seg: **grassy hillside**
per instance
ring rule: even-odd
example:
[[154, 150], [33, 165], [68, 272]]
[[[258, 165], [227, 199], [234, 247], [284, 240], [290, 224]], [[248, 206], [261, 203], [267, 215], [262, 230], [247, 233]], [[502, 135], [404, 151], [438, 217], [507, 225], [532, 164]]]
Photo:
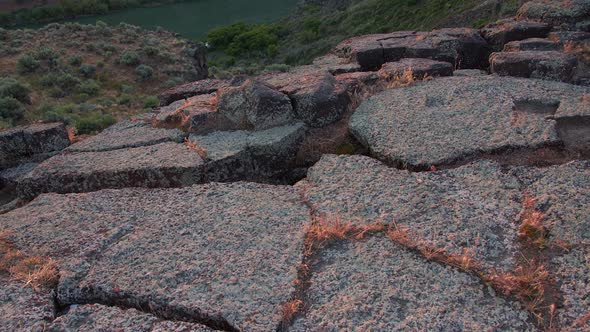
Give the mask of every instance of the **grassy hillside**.
[[90, 133], [100, 130], [116, 121], [137, 113], [158, 103], [156, 95], [164, 89], [197, 78], [197, 73], [193, 65], [194, 44], [165, 31], [147, 31], [134, 26], [124, 24], [114, 27], [101, 23], [94, 25], [72, 24], [51, 24], [40, 30], [0, 30], [0, 128], [41, 120], [50, 121], [63, 121], [77, 128], [80, 133]]
[[[326, 53], [335, 45], [342, 40], [352, 36], [401, 30], [429, 30], [452, 22], [455, 17], [459, 18], [465, 13], [483, 4], [481, 0], [351, 0], [345, 1], [316, 0], [311, 3], [301, 6], [289, 17], [275, 24], [248, 25], [241, 23], [212, 30], [207, 40], [214, 47], [209, 57], [212, 73], [223, 76], [225, 71], [244, 73], [256, 72], [268, 66], [272, 68], [283, 68], [278, 64], [295, 65], [309, 63], [313, 58]], [[505, 0], [491, 12], [482, 10], [481, 16], [476, 14], [471, 22], [464, 22], [471, 26], [480, 26], [497, 18], [514, 14], [518, 8], [519, 0]]]

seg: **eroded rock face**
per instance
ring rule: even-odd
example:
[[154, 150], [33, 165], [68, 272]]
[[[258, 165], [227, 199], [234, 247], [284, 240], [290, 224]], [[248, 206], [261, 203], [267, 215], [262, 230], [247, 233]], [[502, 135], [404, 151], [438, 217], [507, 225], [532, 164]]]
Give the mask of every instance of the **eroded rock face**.
[[288, 124], [294, 120], [295, 116], [291, 102], [288, 96], [263, 83], [258, 81], [248, 80], [238, 87], [232, 87], [221, 89], [219, 93], [217, 109], [219, 113], [227, 118], [240, 127], [245, 128], [251, 127], [258, 130]]
[[137, 308], [146, 308], [168, 319], [201, 322], [213, 328], [230, 330], [271, 331], [276, 329], [281, 320], [281, 305], [292, 298], [298, 268], [302, 258], [304, 232], [310, 218], [309, 211], [292, 187], [242, 183], [212, 184], [172, 189], [138, 189], [106, 190], [87, 194], [43, 195], [25, 207], [0, 216], [0, 228], [14, 231], [16, 244], [32, 253], [41, 252], [58, 261], [61, 276], [56, 298], [62, 306], [81, 303], [105, 303]]
[[338, 81], [328, 72], [319, 72], [300, 74], [285, 74], [270, 78], [266, 82], [280, 91], [288, 95], [292, 102], [293, 108], [298, 119], [302, 120], [307, 125], [315, 128], [320, 127], [324, 127], [339, 120], [346, 110], [350, 102], [350, 98], [347, 92], [346, 85]]
[[532, 38], [523, 40], [510, 42], [504, 45], [504, 52], [530, 51], [557, 51], [562, 49], [563, 47], [560, 43], [554, 42], [548, 39], [540, 38]]
[[495, 50], [501, 50], [505, 44], [509, 42], [522, 40], [532, 38], [545, 38], [551, 29], [550, 25], [545, 23], [529, 21], [519, 21], [512, 18], [508, 18], [488, 25], [481, 30], [483, 37], [493, 46]]
[[393, 80], [402, 78], [409, 73], [411, 73], [412, 79], [422, 79], [426, 77], [453, 76], [453, 68], [451, 63], [427, 59], [413, 58], [406, 58], [399, 61], [385, 63], [378, 72], [379, 76], [388, 80]]
[[585, 0], [571, 0], [567, 1], [551, 0], [537, 0], [527, 2], [518, 10], [517, 19], [527, 19], [540, 21], [548, 23], [557, 28], [574, 29], [580, 29], [587, 26], [587, 22], [590, 18], [590, 3]]
[[394, 243], [385, 236], [381, 236], [354, 243], [346, 243], [338, 247], [325, 250], [321, 255], [323, 263], [312, 277], [308, 300], [310, 308], [305, 316], [295, 321], [292, 331], [303, 331], [318, 330], [325, 331], [358, 330], [391, 331], [422, 330], [436, 331], [467, 330], [534, 330], [531, 317], [516, 304], [491, 294], [490, 290], [475, 277], [438, 264], [426, 261]]
[[123, 309], [101, 305], [94, 304], [77, 306], [64, 315], [57, 318], [46, 327], [45, 331], [52, 332], [83, 331], [115, 331], [130, 332], [134, 331], [157, 332], [171, 331], [180, 332], [209, 332], [214, 330], [203, 325], [184, 322], [169, 321], [158, 319], [156, 316], [133, 309]]
[[300, 123], [296, 125], [277, 127], [261, 131], [241, 131], [215, 132], [205, 136], [191, 135], [189, 139], [202, 154], [206, 162], [206, 180], [211, 181], [270, 180], [274, 179], [283, 182], [291, 182], [289, 174], [300, 146], [303, 141], [306, 131], [306, 127]]
[[161, 106], [166, 106], [171, 104], [176, 101], [186, 99], [197, 95], [208, 94], [215, 92], [222, 87], [229, 86], [231, 83], [227, 81], [214, 79], [205, 79], [174, 87], [162, 93], [159, 97]]
[[24, 161], [40, 161], [65, 148], [70, 145], [67, 131], [62, 123], [48, 123], [46, 124], [33, 124], [23, 127], [18, 127], [0, 132], [0, 169], [15, 166]]
[[[364, 145], [370, 149], [372, 155], [387, 163], [409, 168], [428, 169], [432, 165], [445, 165], [463, 162], [483, 153], [496, 153], [517, 149], [534, 149], [546, 146], [559, 145], [569, 141], [567, 133], [561, 135], [557, 125], [577, 117], [581, 119], [587, 117], [590, 110], [588, 98], [584, 97], [589, 89], [556, 82], [487, 76], [474, 77], [440, 78], [409, 87], [385, 91], [363, 102], [351, 119], [349, 125], [352, 134]], [[570, 125], [566, 131], [582, 130]], [[570, 144], [585, 144], [583, 138]]]
[[153, 128], [147, 123], [140, 121], [124, 121], [106, 129], [97, 135], [84, 140], [69, 147], [66, 151], [73, 152], [97, 152], [137, 147], [153, 145], [166, 142], [182, 142], [186, 134], [178, 129], [165, 129]]
[[336, 52], [344, 57], [348, 57], [356, 62], [365, 70], [378, 70], [383, 63], [398, 61], [403, 58], [425, 58], [447, 62], [458, 68], [480, 68], [486, 66], [489, 49], [487, 44], [477, 30], [461, 28], [435, 30], [431, 32], [403, 31], [384, 34], [370, 35], [352, 38], [343, 42], [336, 47]]
[[578, 63], [578, 59], [575, 55], [556, 51], [522, 51], [520, 52], [505, 52], [493, 53], [490, 57], [490, 69], [492, 73], [504, 76], [508, 76], [545, 79], [566, 82], [572, 82], [574, 75], [574, 71]]
[[86, 192], [109, 188], [142, 187], [170, 187], [185, 186], [202, 182], [204, 162], [198, 153], [183, 144], [169, 142], [150, 146], [99, 152], [66, 153], [51, 158], [42, 163], [25, 176], [20, 179], [17, 188], [20, 197], [34, 197], [40, 193], [49, 192], [67, 193], [72, 192]]
[[12, 281], [0, 275], [0, 318], [0, 330], [5, 331], [45, 331], [45, 327], [53, 319], [53, 307], [51, 304], [51, 297], [49, 292], [36, 292], [30, 287], [19, 281]]

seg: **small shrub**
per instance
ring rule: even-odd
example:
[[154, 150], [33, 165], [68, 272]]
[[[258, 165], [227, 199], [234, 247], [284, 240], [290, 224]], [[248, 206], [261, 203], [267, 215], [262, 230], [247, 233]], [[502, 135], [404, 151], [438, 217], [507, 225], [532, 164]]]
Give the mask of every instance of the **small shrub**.
[[89, 78], [94, 77], [94, 76], [96, 72], [96, 66], [88, 64], [84, 64], [79, 67], [79, 71], [85, 78]]
[[88, 95], [91, 96], [95, 96], [99, 94], [101, 89], [100, 85], [94, 80], [90, 79], [81, 83], [78, 88], [79, 93], [83, 93]]
[[76, 67], [80, 66], [82, 64], [83, 60], [81, 56], [77, 55], [70, 57], [68, 61], [71, 66]]
[[124, 52], [123, 53], [120, 58], [120, 63], [121, 63], [128, 66], [136, 66], [140, 64], [140, 58], [137, 52], [128, 50]]
[[30, 91], [29, 87], [20, 83], [20, 82], [13, 78], [7, 77], [3, 78], [0, 78], [0, 97], [11, 97], [16, 99], [22, 103], [29, 103], [30, 99], [29, 95]]
[[32, 55], [26, 54], [28, 55], [24, 55], [17, 60], [17, 71], [21, 74], [27, 74], [35, 72], [40, 66], [40, 62], [35, 59]]
[[11, 120], [17, 120], [21, 119], [24, 115], [25, 109], [24, 105], [16, 99], [11, 97], [2, 97], [0, 100], [0, 118]]
[[154, 108], [160, 105], [158, 104], [160, 103], [158, 97], [154, 96], [149, 96], [144, 99], [144, 107], [147, 108]]
[[145, 81], [151, 79], [153, 76], [153, 70], [150, 66], [144, 65], [143, 64], [138, 66], [135, 70], [136, 75], [137, 75], [139, 81]]
[[132, 101], [132, 99], [130, 95], [128, 94], [121, 94], [121, 95], [118, 100], [118, 104], [123, 105], [130, 105]]
[[90, 115], [79, 119], [75, 123], [78, 134], [89, 134], [97, 132], [110, 126], [116, 123], [116, 119], [112, 115], [94, 114]]

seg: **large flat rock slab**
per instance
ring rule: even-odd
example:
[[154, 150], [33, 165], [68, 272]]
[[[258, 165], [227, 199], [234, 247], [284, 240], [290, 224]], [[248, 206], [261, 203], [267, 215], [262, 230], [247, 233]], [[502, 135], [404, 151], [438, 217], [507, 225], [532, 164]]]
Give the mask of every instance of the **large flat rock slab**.
[[125, 121], [114, 125], [106, 129], [97, 135], [72, 145], [66, 150], [72, 152], [96, 152], [113, 150], [153, 145], [166, 142], [182, 142], [186, 134], [178, 129], [169, 129], [153, 128], [147, 123], [140, 121]]
[[557, 28], [564, 28], [567, 30], [580, 30], [588, 27], [588, 21], [590, 17], [590, 3], [585, 0], [570, 0], [566, 1], [554, 0], [533, 0], [525, 3], [519, 10], [517, 16], [518, 19], [526, 19], [545, 22], [552, 25]]
[[[395, 62], [390, 62], [383, 64], [381, 68], [378, 72], [381, 77], [387, 80], [414, 79], [423, 79], [427, 77], [452, 76], [453, 74], [453, 67], [451, 63], [427, 59], [415, 58], [405, 58]], [[411, 77], [406, 77], [408, 75]]]
[[36, 292], [30, 286], [18, 281], [11, 281], [3, 276], [0, 276], [0, 330], [5, 331], [33, 331], [38, 332], [45, 331], [45, 327], [53, 318], [53, 308], [49, 292]]
[[482, 68], [486, 66], [489, 49], [488, 45], [477, 30], [464, 28], [438, 29], [431, 32], [402, 31], [385, 34], [368, 35], [352, 38], [344, 41], [336, 47], [335, 52], [341, 56], [357, 62], [363, 70], [378, 70], [383, 63], [398, 61], [403, 58], [425, 58], [452, 63], [457, 68]]
[[66, 153], [52, 157], [39, 165], [35, 169], [19, 180], [17, 191], [21, 197], [32, 197], [45, 192], [54, 192], [61, 193], [94, 191], [107, 188], [142, 187], [172, 187], [185, 186], [202, 182], [204, 162], [198, 153], [183, 144], [170, 142], [155, 145], [133, 148], [99, 152]]
[[514, 265], [514, 256], [518, 248], [515, 242], [518, 233], [516, 224], [521, 208], [521, 189], [517, 178], [503, 173], [496, 163], [485, 162], [448, 171], [415, 173], [390, 168], [371, 158], [360, 156], [342, 156], [326, 155], [308, 171], [308, 178], [299, 184], [305, 192], [305, 197], [317, 212], [339, 216], [344, 220], [350, 220], [356, 223], [368, 224], [377, 222], [394, 223], [411, 231], [415, 237], [438, 249], [444, 249], [447, 253], [461, 255], [466, 254], [487, 267], [507, 271]]
[[219, 184], [215, 183], [182, 188], [105, 190], [93, 193], [60, 195], [56, 194], [42, 195], [28, 205], [0, 216], [0, 228], [11, 230], [19, 247], [54, 258], [59, 263], [60, 279], [57, 298], [61, 306], [88, 303], [100, 303], [131, 308], [148, 308], [159, 316], [167, 319], [205, 324], [213, 328], [230, 330], [273, 331], [281, 322], [281, 305], [293, 295], [298, 266], [302, 258], [304, 232], [310, 218], [308, 209], [293, 187], [247, 183]]
[[204, 79], [174, 87], [162, 93], [159, 97], [161, 106], [167, 106], [177, 101], [187, 99], [194, 96], [212, 93], [223, 87], [230, 86], [231, 82], [223, 80], [213, 79]]
[[433, 166], [463, 163], [480, 155], [526, 149], [533, 150], [541, 147], [566, 145], [583, 148], [587, 130], [584, 120], [588, 117], [590, 110], [590, 100], [585, 96], [590, 92], [588, 88], [547, 81], [482, 76], [474, 77], [439, 78], [409, 87], [388, 90], [370, 98], [361, 104], [349, 122], [350, 131], [362, 144], [369, 148], [373, 156], [389, 164], [418, 169], [428, 169]]
[[184, 322], [162, 320], [151, 314], [132, 309], [125, 309], [94, 304], [96, 305], [83, 305], [75, 307], [49, 324], [45, 330], [49, 332], [88, 331], [112, 331], [131, 332], [135, 331], [150, 332], [162, 332], [166, 331], [185, 332], [210, 332], [214, 330], [203, 325]]
[[320, 257], [322, 261], [310, 280], [311, 285], [308, 291], [308, 301], [309, 309], [303, 317], [296, 320], [291, 331], [337, 331], [348, 330], [379, 331], [405, 331], [409, 330], [432, 331], [482, 331], [535, 330], [531, 317], [518, 304], [498, 297], [475, 277], [436, 263], [428, 262], [394, 243], [385, 236], [379, 236], [358, 242], [348, 243], [321, 251]]
[[519, 52], [503, 52], [493, 53], [490, 57], [490, 71], [495, 74], [502, 76], [509, 76], [531, 78], [543, 79], [566, 82], [572, 82], [578, 62], [576, 55], [558, 51], [521, 51]]
[[61, 123], [50, 123], [44, 124], [38, 123], [23, 127], [18, 127], [8, 130], [0, 131], [0, 169], [18, 165], [24, 161], [40, 161], [65, 148], [71, 144], [65, 126]]
[[219, 131], [206, 135], [191, 135], [189, 139], [194, 148], [201, 153], [206, 162], [205, 181], [238, 181], [242, 180], [261, 181], [275, 180], [282, 182], [291, 182], [289, 172], [294, 166], [295, 158], [304, 139], [307, 129], [302, 123], [284, 126], [258, 131]]
[[546, 38], [551, 29], [551, 25], [540, 22], [510, 19], [504, 19], [487, 25], [481, 30], [484, 38], [497, 50], [501, 50], [504, 46], [506, 44], [513, 41], [518, 41], [530, 38]]

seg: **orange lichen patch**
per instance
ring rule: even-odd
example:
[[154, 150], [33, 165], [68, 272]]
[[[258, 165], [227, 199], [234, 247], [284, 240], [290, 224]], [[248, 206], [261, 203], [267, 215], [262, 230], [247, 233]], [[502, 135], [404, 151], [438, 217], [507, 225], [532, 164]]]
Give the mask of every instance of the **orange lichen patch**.
[[184, 144], [189, 148], [197, 152], [201, 157], [201, 158], [206, 159], [207, 157], [207, 153], [206, 149], [198, 146], [199, 145], [191, 141], [187, 138], [184, 139]]
[[536, 199], [532, 197], [529, 193], [525, 193], [523, 201], [523, 211], [521, 217], [521, 223], [519, 229], [519, 238], [530, 244], [542, 249], [547, 246], [548, 230], [545, 225], [545, 215], [535, 209]]
[[52, 259], [38, 256], [28, 256], [16, 249], [15, 245], [10, 239], [10, 232], [4, 231], [0, 233], [0, 274], [9, 274], [13, 279], [21, 281], [37, 290], [45, 288], [54, 288], [57, 284], [59, 278], [57, 264]]

